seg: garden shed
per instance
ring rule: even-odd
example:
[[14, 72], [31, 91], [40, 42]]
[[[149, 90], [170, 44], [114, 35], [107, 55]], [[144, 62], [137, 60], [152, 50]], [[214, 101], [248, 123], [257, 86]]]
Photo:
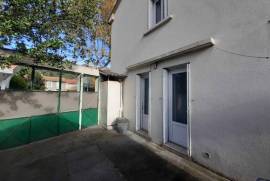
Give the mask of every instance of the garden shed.
[[109, 69], [100, 69], [100, 115], [100, 124], [107, 129], [112, 129], [113, 126], [116, 119], [116, 118], [123, 117], [123, 102], [122, 98], [123, 92], [123, 80], [127, 77], [124, 75], [111, 72]]

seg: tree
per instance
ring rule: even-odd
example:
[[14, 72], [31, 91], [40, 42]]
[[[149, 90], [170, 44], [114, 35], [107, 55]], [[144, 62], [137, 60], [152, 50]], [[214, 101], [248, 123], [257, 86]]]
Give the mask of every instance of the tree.
[[92, 62], [96, 65], [101, 65], [105, 67], [110, 63], [111, 59], [111, 25], [107, 22], [110, 17], [113, 8], [116, 2], [116, 0], [104, 0], [101, 5], [99, 14], [95, 28], [95, 30], [93, 36], [93, 43], [89, 46], [90, 50], [88, 50], [90, 59], [86, 59], [86, 63]]
[[0, 56], [0, 65], [7, 65], [14, 61], [18, 61], [23, 57], [31, 58], [36, 63], [42, 63], [60, 67], [67, 64], [68, 61], [62, 61], [67, 59], [70, 54], [75, 58], [91, 59], [92, 54], [88, 51], [92, 51], [90, 45], [97, 41], [96, 30], [96, 26], [102, 24], [101, 12], [100, 8], [102, 4], [103, 0], [0, 0], [0, 47], [11, 47], [16, 50], [16, 54], [11, 55], [7, 57]]
[[28, 88], [27, 82], [24, 78], [19, 75], [15, 75], [11, 78], [10, 83], [10, 84], [9, 88], [13, 90], [27, 90]]

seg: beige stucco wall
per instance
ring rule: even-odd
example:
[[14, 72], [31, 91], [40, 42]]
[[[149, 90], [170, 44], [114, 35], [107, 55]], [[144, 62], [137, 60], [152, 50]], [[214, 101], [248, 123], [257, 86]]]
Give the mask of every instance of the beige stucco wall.
[[[26, 117], [36, 115], [40, 115], [52, 113], [57, 113], [58, 97], [58, 92], [35, 92], [13, 91], [0, 91], [0, 119], [9, 119], [13, 118]], [[75, 111], [79, 110], [79, 93], [75, 92], [61, 92], [61, 112]], [[90, 108], [97, 108], [98, 102], [98, 93], [92, 93], [84, 92], [83, 95], [83, 109]]]
[[108, 89], [107, 106], [107, 126], [109, 127], [115, 124], [115, 120], [121, 116], [120, 107], [121, 109], [121, 83], [117, 81], [108, 81]]
[[[270, 116], [267, 110], [270, 109], [270, 100], [269, 85], [270, 66], [267, 61], [259, 63], [251, 59], [232, 57], [225, 55], [215, 54], [213, 48], [204, 52], [184, 57], [172, 59], [159, 65], [157, 70], [150, 70], [151, 78], [150, 86], [151, 88], [151, 96], [150, 100], [151, 108], [151, 125], [150, 136], [155, 143], [159, 144], [163, 144], [163, 93], [162, 88], [163, 68], [169, 68], [172, 66], [188, 62], [190, 63], [191, 89], [190, 95], [191, 117], [191, 154], [193, 159], [217, 172], [221, 173], [231, 178], [239, 180], [254, 180], [259, 177], [269, 178], [270, 162], [270, 146], [269, 142]], [[139, 69], [131, 72], [125, 82], [124, 97], [124, 116], [128, 118], [131, 122], [130, 129], [135, 131], [136, 121], [136, 75], [147, 70]], [[202, 154], [206, 152], [210, 154], [210, 159], [205, 159]]]
[[27, 117], [33, 115], [39, 115], [53, 113], [57, 112], [57, 94], [53, 92], [27, 92], [21, 91], [15, 92], [17, 91], [11, 92], [1, 91], [0, 94], [0, 119], [6, 119], [23, 117]]
[[169, 0], [168, 14], [173, 15], [173, 19], [167, 24], [145, 37], [142, 35], [147, 31], [148, 23], [148, 0], [132, 1], [134, 0], [126, 0], [121, 2], [119, 7], [115, 15], [115, 21], [113, 22], [112, 37], [113, 46], [112, 47], [112, 70], [118, 72], [125, 72], [127, 66], [167, 52], [171, 50], [176, 49], [188, 44], [211, 37], [215, 38], [217, 47], [238, 53], [257, 56], [268, 56], [269, 48], [269, 24], [267, 23], [270, 18], [269, 7], [270, 9], [270, 1], [266, 0], [255, 1], [253, 0], [197, 0]]
[[100, 84], [100, 113], [99, 111], [100, 124], [109, 129], [113, 128], [112, 127], [115, 123], [116, 118], [119, 118], [121, 115], [121, 83], [117, 81], [102, 81]]
[[107, 106], [108, 90], [108, 83], [107, 81], [105, 82], [100, 82], [99, 87], [100, 87], [99, 106], [99, 124], [105, 127], [107, 127]]
[[[150, 104], [151, 117], [150, 136], [155, 143], [161, 144], [163, 140], [162, 104], [164, 99], [162, 93], [163, 68], [167, 68], [185, 63], [190, 63], [190, 98], [189, 102], [191, 107], [190, 113], [191, 129], [191, 155], [194, 160], [215, 171], [223, 174], [232, 179], [244, 181], [253, 181], [260, 177], [270, 179], [270, 131], [270, 117], [268, 113], [270, 106], [270, 65], [268, 59], [255, 57], [268, 57], [270, 52], [270, 25], [268, 21], [270, 17], [270, 1], [266, 0], [255, 1], [251, 0], [191, 0], [187, 1], [181, 0], [169, 0], [169, 14], [173, 15], [173, 19], [167, 24], [145, 37], [142, 36], [147, 30], [148, 0], [135, 1], [127, 0], [121, 2], [115, 16], [112, 31], [112, 70], [121, 73], [127, 73], [128, 76], [124, 84], [124, 114], [131, 122], [130, 129], [135, 130], [136, 110], [136, 74], [150, 72], [151, 76], [150, 87], [151, 91]], [[167, 60], [158, 64], [156, 69], [152, 66], [147, 66], [127, 72], [127, 66], [134, 64], [184, 46], [199, 40], [204, 39], [214, 37], [216, 44], [212, 48], [188, 55]], [[203, 157], [204, 151], [210, 153], [210, 160]]]

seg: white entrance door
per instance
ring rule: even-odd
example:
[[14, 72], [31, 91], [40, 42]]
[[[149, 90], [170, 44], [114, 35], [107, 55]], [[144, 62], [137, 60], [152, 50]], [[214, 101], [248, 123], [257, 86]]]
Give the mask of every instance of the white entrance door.
[[169, 75], [169, 118], [168, 125], [169, 130], [168, 136], [169, 142], [182, 146], [186, 148], [187, 148], [187, 105], [188, 100], [187, 81], [187, 74], [186, 69], [180, 70], [171, 71]]
[[148, 73], [141, 76], [141, 114], [140, 129], [144, 131], [148, 132], [148, 128], [149, 112], [149, 75]]

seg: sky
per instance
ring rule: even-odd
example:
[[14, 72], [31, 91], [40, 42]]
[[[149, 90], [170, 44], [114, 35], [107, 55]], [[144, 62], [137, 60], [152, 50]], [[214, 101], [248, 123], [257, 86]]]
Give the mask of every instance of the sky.
[[[76, 64], [81, 65], [85, 64], [85, 59], [79, 56], [75, 58], [74, 59], [72, 50], [73, 48], [71, 45], [70, 48], [65, 49], [67, 50], [62, 50], [58, 51], [58, 54], [65, 57], [66, 60], [75, 61], [76, 61]], [[12, 49], [16, 49], [16, 44], [15, 42], [11, 42], [11, 44], [9, 45], [4, 46], [4, 48]], [[28, 48], [32, 48], [33, 46], [33, 45], [29, 40], [28, 42], [25, 38], [23, 41], [24, 41], [27, 47]], [[98, 40], [95, 42], [89, 42], [87, 46], [91, 46], [91, 43], [96, 43], [96, 45], [100, 47], [102, 43], [102, 42]], [[105, 48], [107, 53], [109, 52], [109, 47], [107, 47]], [[95, 57], [91, 57], [94, 58], [95, 60]]]

